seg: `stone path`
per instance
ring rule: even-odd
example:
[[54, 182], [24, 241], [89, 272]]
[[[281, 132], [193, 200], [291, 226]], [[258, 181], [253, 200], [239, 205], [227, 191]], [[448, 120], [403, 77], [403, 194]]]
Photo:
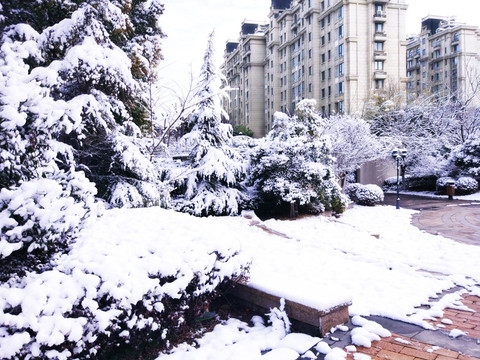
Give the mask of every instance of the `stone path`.
[[[433, 234], [450, 238], [457, 241], [474, 245], [480, 246], [480, 202], [440, 199], [425, 198], [407, 195], [400, 195], [400, 207], [417, 210], [421, 212], [413, 216], [412, 223], [419, 228]], [[386, 194], [384, 203], [388, 205], [395, 205], [396, 198], [396, 194]]]

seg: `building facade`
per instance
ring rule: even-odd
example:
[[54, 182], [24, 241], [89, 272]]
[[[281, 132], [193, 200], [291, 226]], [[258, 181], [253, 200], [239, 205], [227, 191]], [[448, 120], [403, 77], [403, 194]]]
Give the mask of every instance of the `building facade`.
[[[375, 92], [382, 92], [389, 81], [404, 87], [406, 82], [406, 65], [405, 14], [407, 7], [404, 0], [272, 0], [268, 24], [264, 26], [258, 24], [257, 31], [252, 34], [243, 35], [243, 22], [241, 37], [237, 43], [228, 42], [222, 68], [229, 84], [232, 97], [227, 109], [234, 125], [245, 124], [253, 130], [256, 137], [264, 136], [271, 129], [274, 113], [278, 111], [293, 113], [297, 102], [306, 98], [316, 99], [319, 111], [326, 113], [362, 113], [365, 104]], [[263, 70], [261, 78], [257, 77], [260, 73], [260, 59], [263, 54]], [[261, 92], [262, 96], [253, 101], [252, 96]], [[243, 53], [236, 61], [235, 57]]]
[[422, 20], [422, 27], [420, 35], [410, 38], [407, 47], [407, 99], [412, 100], [420, 96], [432, 96], [442, 99], [451, 99], [478, 105], [480, 98], [480, 28], [455, 22], [453, 18], [433, 16], [428, 16]]

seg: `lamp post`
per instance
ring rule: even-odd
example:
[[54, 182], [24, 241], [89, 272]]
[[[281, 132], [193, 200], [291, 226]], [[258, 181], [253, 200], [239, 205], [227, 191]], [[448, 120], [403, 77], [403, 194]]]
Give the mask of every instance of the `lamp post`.
[[392, 156], [395, 161], [396, 159], [397, 177], [397, 185], [396, 192], [397, 190], [396, 205], [396, 209], [400, 209], [399, 185], [400, 181], [400, 162], [404, 162], [406, 158], [407, 154], [407, 150], [404, 148], [400, 149], [394, 149], [392, 152]]

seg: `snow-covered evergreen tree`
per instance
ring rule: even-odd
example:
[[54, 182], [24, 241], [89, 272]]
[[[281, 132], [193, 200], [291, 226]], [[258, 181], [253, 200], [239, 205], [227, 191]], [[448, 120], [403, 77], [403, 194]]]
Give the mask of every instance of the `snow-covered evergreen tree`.
[[340, 213], [344, 211], [346, 202], [332, 170], [333, 159], [330, 154], [330, 146], [328, 140], [320, 135], [322, 119], [314, 111], [314, 101], [304, 100], [297, 105], [297, 116], [290, 117], [282, 113], [276, 113], [273, 129], [259, 145], [257, 151], [253, 153], [249, 175], [249, 182], [254, 190], [254, 201], [262, 213], [288, 212], [292, 203], [300, 206], [300, 211], [317, 213], [327, 210], [332, 210]]
[[214, 52], [212, 32], [209, 37], [207, 49], [205, 53], [198, 86], [197, 106], [187, 121], [187, 127], [192, 130], [181, 139], [193, 147], [185, 166], [187, 175], [176, 183], [177, 189], [174, 194], [176, 198], [175, 205], [177, 210], [189, 213], [197, 216], [220, 215], [234, 215], [238, 214], [242, 197], [240, 190], [240, 181], [244, 178], [245, 168], [242, 159], [232, 146], [233, 131], [229, 124], [222, 124], [222, 117], [227, 116], [220, 105], [220, 97], [222, 93], [220, 89], [221, 81], [220, 75], [217, 71], [213, 61]]
[[9, 28], [2, 36], [0, 50], [0, 142], [0, 259], [7, 257], [13, 252], [28, 247], [29, 251], [39, 248], [46, 250], [55, 250], [59, 243], [65, 243], [72, 234], [81, 226], [94, 202], [93, 196], [96, 192], [94, 185], [87, 180], [82, 172], [76, 171], [72, 147], [60, 141], [60, 137], [76, 130], [79, 124], [72, 115], [67, 103], [62, 100], [56, 100], [50, 90], [51, 81], [56, 79], [56, 72], [45, 68], [32, 69], [26, 62], [41, 61], [41, 52], [38, 46], [39, 34], [26, 24], [19, 24]]
[[[157, 18], [163, 13], [163, 6], [158, 0], [148, 1], [121, 1], [93, 0], [72, 2], [52, 1], [43, 1], [20, 3], [7, 0], [5, 9], [15, 14], [12, 18], [21, 21], [31, 17], [34, 28], [28, 27], [37, 34], [34, 46], [38, 49], [38, 56], [25, 58], [25, 63], [37, 72], [49, 73], [43, 79], [53, 98], [65, 101], [68, 115], [76, 123], [73, 131], [61, 133], [61, 140], [76, 149], [73, 153], [78, 166], [86, 172], [87, 177], [96, 183], [100, 196], [117, 206], [146, 206], [159, 203], [160, 196], [157, 186], [158, 176], [155, 168], [145, 154], [141, 139], [141, 128], [146, 122], [148, 114], [144, 92], [148, 83], [154, 80], [155, 68], [161, 58], [160, 41], [162, 35]], [[5, 30], [17, 25], [11, 23]]]
[[[124, 1], [93, 0], [89, 1], [75, 1], [43, 0], [22, 2], [7, 0], [2, 2], [2, 13], [10, 15], [0, 18], [0, 212], [0, 257], [4, 257], [28, 244], [30, 249], [40, 246], [44, 248], [62, 239], [80, 226], [89, 212], [95, 193], [117, 206], [141, 206], [155, 204], [160, 200], [157, 171], [145, 154], [140, 137], [140, 128], [145, 121], [146, 109], [143, 91], [160, 59], [160, 38], [163, 36], [157, 20], [164, 7], [158, 0]], [[96, 183], [97, 189], [87, 179]]]

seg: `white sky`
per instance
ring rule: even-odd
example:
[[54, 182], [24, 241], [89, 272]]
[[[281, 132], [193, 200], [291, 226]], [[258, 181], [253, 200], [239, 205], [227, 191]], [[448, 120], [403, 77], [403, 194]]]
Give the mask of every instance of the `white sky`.
[[[163, 53], [165, 58], [161, 73], [162, 83], [169, 83], [169, 86], [184, 88], [188, 82], [190, 70], [196, 75], [199, 70], [206, 45], [208, 34], [215, 28], [215, 44], [217, 56], [217, 66], [221, 64], [226, 40], [237, 40], [241, 23], [244, 19], [263, 21], [267, 21], [271, 0], [164, 0], [165, 6], [165, 12], [161, 19], [163, 30], [168, 36], [164, 41]], [[480, 0], [407, 0], [409, 7], [407, 11], [407, 35], [419, 33], [421, 18], [429, 14], [433, 15], [456, 16], [457, 20], [472, 25], [480, 26]]]

